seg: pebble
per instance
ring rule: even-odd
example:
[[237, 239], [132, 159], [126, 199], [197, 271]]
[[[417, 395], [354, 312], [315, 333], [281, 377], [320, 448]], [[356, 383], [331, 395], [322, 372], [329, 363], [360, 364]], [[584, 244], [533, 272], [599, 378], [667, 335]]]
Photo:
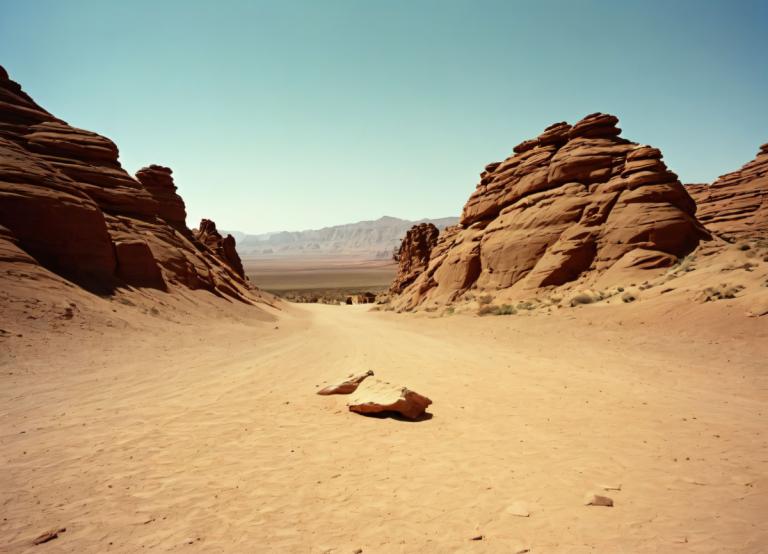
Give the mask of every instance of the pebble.
[[596, 506], [613, 507], [614, 504], [612, 499], [609, 497], [591, 493], [586, 496], [585, 501], [585, 505], [590, 506]]
[[519, 517], [530, 517], [530, 511], [527, 506], [524, 502], [517, 501], [512, 504], [507, 508], [507, 512], [512, 515]]

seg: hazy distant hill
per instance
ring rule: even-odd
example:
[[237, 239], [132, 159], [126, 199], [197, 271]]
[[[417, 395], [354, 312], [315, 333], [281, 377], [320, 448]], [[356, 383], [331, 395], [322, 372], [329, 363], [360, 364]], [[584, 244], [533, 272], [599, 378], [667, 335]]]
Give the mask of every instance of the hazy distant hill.
[[237, 241], [237, 249], [241, 256], [253, 258], [257, 257], [319, 255], [335, 255], [377, 258], [388, 258], [410, 227], [418, 223], [431, 222], [441, 229], [459, 222], [457, 217], [412, 221], [386, 216], [379, 219], [329, 227], [315, 230], [295, 231], [286, 231], [253, 235], [230, 231]]

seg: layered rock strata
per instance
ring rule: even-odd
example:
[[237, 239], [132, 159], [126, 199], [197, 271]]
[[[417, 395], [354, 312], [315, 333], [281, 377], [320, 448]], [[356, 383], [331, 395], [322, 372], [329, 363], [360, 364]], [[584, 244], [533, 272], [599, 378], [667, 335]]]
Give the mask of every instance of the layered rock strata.
[[696, 205], [674, 173], [667, 168], [658, 149], [621, 138], [617, 117], [595, 112], [572, 126], [564, 122], [549, 126], [539, 137], [519, 144], [505, 161], [489, 164], [481, 174], [480, 181], [464, 207], [459, 225], [443, 230], [431, 249], [400, 252], [402, 257], [429, 261], [415, 272], [402, 265], [393, 285], [393, 305], [406, 310], [424, 304], [449, 304], [470, 290], [497, 295], [509, 295], [517, 291], [532, 291], [592, 280], [610, 269], [647, 269], [668, 266], [695, 249], [700, 240], [710, 237], [696, 218]]
[[199, 227], [195, 232], [195, 236], [210, 249], [236, 273], [240, 277], [244, 279], [245, 277], [243, 265], [236, 249], [236, 242], [233, 236], [229, 234], [224, 238], [217, 229], [214, 221], [207, 219], [202, 219]]
[[748, 238], [768, 238], [768, 143], [762, 145], [756, 157], [740, 169], [722, 176], [709, 185], [690, 185], [686, 187], [698, 206], [697, 218], [713, 233], [727, 240], [734, 240]]
[[117, 146], [106, 137], [68, 125], [39, 106], [0, 67], [0, 244], [0, 253], [9, 252], [28, 263], [36, 264], [81, 286], [107, 293], [119, 287], [151, 287], [167, 291], [175, 287], [207, 290], [215, 294], [249, 302], [254, 301], [242, 273], [197, 239], [186, 226], [184, 202], [176, 192], [170, 169], [155, 164], [141, 170], [134, 179], [120, 165]]

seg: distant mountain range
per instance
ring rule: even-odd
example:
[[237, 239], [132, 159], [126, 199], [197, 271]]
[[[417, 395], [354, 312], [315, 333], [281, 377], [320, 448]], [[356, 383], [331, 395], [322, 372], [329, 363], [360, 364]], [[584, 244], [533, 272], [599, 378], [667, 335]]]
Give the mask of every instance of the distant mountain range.
[[313, 256], [329, 255], [363, 257], [374, 259], [385, 259], [391, 256], [393, 248], [397, 247], [408, 229], [419, 223], [430, 222], [441, 229], [458, 223], [458, 217], [451, 217], [413, 221], [387, 216], [378, 219], [303, 231], [286, 231], [251, 235], [235, 231], [228, 231], [237, 240], [237, 249], [241, 256], [247, 258]]

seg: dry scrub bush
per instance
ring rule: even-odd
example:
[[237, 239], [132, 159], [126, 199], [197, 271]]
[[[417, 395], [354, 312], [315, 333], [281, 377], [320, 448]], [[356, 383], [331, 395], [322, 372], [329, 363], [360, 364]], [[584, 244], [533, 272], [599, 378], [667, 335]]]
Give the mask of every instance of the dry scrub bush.
[[493, 299], [492, 296], [487, 294], [480, 297], [477, 300], [480, 305], [490, 305]]
[[592, 296], [586, 293], [580, 293], [573, 296], [570, 300], [570, 305], [575, 306], [585, 304], [592, 304], [595, 300]]
[[488, 304], [481, 306], [478, 310], [477, 314], [481, 316], [488, 315], [513, 315], [517, 313], [516, 309], [512, 306], [508, 304], [504, 304], [500, 306]]
[[717, 300], [732, 299], [736, 297], [737, 293], [746, 288], [742, 285], [734, 285], [732, 286], [724, 283], [717, 287], [707, 287], [696, 296], [696, 299], [701, 302], [708, 302]]
[[633, 302], [638, 299], [635, 295], [630, 292], [625, 292], [621, 297], [622, 301], [625, 303], [629, 303]]

